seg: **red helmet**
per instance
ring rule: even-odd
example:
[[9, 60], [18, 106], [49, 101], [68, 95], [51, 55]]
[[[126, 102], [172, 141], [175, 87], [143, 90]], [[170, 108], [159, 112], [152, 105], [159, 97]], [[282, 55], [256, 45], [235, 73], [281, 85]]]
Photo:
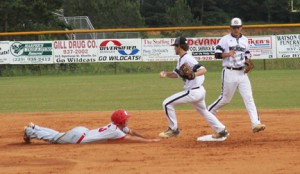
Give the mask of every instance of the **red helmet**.
[[126, 121], [127, 120], [129, 116], [127, 112], [124, 110], [116, 110], [111, 116], [111, 120], [114, 124], [119, 126], [124, 125], [125, 125]]

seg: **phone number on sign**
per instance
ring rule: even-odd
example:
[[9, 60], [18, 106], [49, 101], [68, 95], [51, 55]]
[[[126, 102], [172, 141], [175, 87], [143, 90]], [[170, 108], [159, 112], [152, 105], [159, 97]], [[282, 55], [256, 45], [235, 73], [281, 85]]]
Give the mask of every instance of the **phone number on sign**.
[[63, 54], [88, 54], [88, 49], [82, 49], [80, 50], [63, 50]]

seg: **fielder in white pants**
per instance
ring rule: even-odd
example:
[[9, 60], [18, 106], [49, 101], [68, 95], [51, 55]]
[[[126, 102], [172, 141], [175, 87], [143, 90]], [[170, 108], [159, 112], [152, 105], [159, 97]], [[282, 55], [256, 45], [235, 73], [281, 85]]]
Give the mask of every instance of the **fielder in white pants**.
[[222, 64], [223, 68], [222, 73], [222, 85], [221, 94], [219, 98], [208, 107], [208, 109], [212, 114], [216, 114], [219, 109], [224, 106], [230, 102], [236, 90], [238, 90], [242, 97], [250, 118], [252, 129], [254, 133], [264, 130], [266, 126], [261, 123], [254, 101], [252, 93], [251, 85], [247, 73], [244, 72], [245, 62], [246, 59], [250, 59], [250, 54], [248, 40], [245, 36], [241, 34], [242, 27], [242, 23], [241, 19], [237, 18], [232, 18], [230, 26], [231, 33], [223, 36], [216, 47], [215, 56], [216, 59], [222, 59]]
[[[167, 77], [172, 78], [183, 78], [184, 82], [184, 91], [175, 94], [167, 98], [163, 102], [163, 108], [169, 123], [169, 128], [165, 131], [160, 133], [159, 136], [164, 138], [168, 138], [178, 136], [179, 132], [175, 109], [174, 107], [179, 104], [191, 103], [199, 114], [201, 114], [208, 123], [216, 133], [213, 136], [213, 138], [223, 138], [229, 135], [223, 124], [212, 114], [207, 110], [205, 102], [205, 96], [206, 92], [204, 86], [202, 85], [204, 81], [204, 75], [206, 71], [205, 67], [199, 64], [198, 63], [195, 58], [185, 52], [188, 50], [187, 40], [183, 37], [178, 37], [175, 41], [175, 43], [171, 46], [175, 46], [175, 50], [176, 54], [180, 56], [176, 68], [173, 72], [167, 72], [163, 71], [159, 73], [161, 78]], [[194, 74], [193, 78], [189, 79], [181, 75], [178, 71], [183, 64], [186, 64], [193, 69]]]
[[229, 103], [234, 95], [236, 90], [238, 90], [243, 99], [244, 103], [249, 115], [252, 127], [253, 130], [257, 125], [261, 124], [252, 94], [252, 91], [250, 81], [247, 74], [245, 74], [243, 70], [234, 70], [228, 69], [225, 67], [222, 72], [222, 89], [221, 94], [218, 99], [209, 106], [208, 109], [211, 113], [215, 115], [219, 109]]

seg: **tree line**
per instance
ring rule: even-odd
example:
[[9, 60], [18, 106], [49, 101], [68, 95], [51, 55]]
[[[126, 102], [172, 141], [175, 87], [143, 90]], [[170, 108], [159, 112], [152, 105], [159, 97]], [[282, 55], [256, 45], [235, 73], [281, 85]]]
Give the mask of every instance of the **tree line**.
[[[228, 25], [229, 21], [232, 17], [239, 17], [243, 20], [245, 24], [287, 23], [298, 23], [300, 20], [300, 13], [291, 13], [291, 0], [197, 0], [83, 0], [53, 0], [49, 1], [41, 0], [2, 0], [0, 4], [0, 32], [19, 31], [34, 31], [49, 30], [72, 29], [72, 27], [67, 25], [62, 21], [58, 20], [58, 16], [54, 13], [57, 9], [63, 9], [64, 16], [88, 16], [95, 28], [99, 29], [104, 28], [120, 28], [143, 27], [162, 27], [185, 26], [218, 25]], [[299, 7], [300, 0], [293, 0], [295, 7]]]

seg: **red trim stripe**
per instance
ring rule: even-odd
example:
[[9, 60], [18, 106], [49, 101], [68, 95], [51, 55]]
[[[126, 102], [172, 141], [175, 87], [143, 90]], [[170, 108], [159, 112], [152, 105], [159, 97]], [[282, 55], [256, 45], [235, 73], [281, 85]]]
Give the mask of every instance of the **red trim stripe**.
[[79, 139], [76, 143], [76, 144], [80, 144], [83, 139], [86, 135], [85, 132]]

